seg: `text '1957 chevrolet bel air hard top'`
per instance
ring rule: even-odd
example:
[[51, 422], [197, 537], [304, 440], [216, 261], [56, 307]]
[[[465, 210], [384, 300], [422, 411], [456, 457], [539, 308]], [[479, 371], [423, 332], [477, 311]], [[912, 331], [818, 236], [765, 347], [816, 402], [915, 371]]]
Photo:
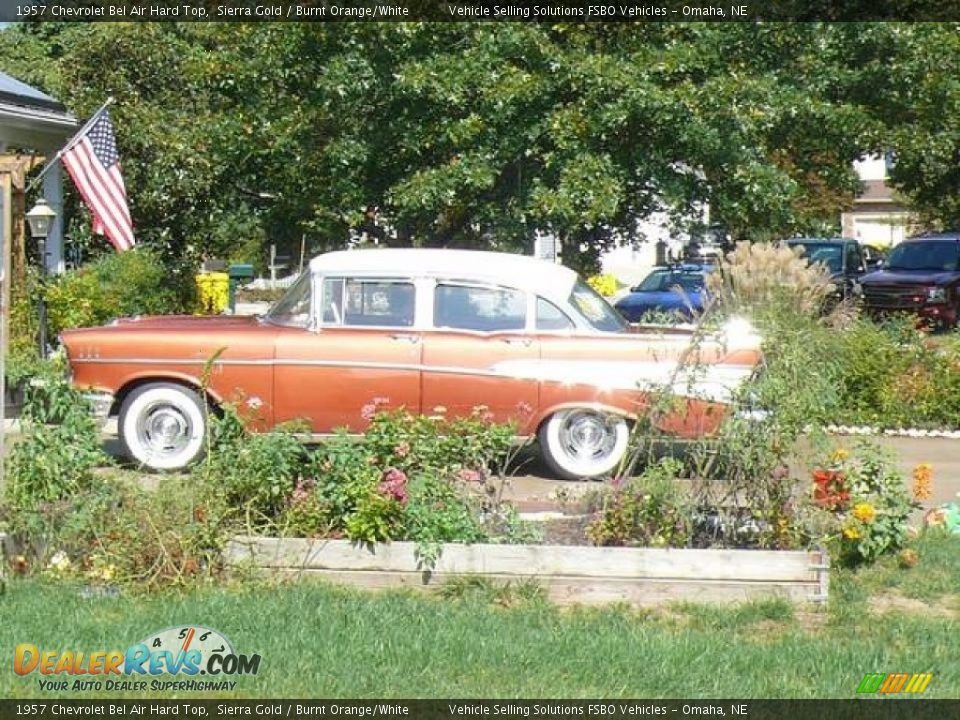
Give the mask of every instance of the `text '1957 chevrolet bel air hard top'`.
[[[62, 334], [75, 386], [97, 393], [119, 415], [118, 426], [122, 446], [130, 458], [152, 469], [179, 469], [203, 454], [208, 410], [232, 401], [256, 430], [293, 420], [306, 420], [314, 434], [327, 434], [339, 429], [362, 434], [370, 419], [370, 408], [402, 408], [425, 415], [442, 405], [450, 416], [464, 415], [483, 405], [494, 421], [516, 423], [518, 436], [537, 437], [546, 463], [562, 478], [587, 478], [613, 473], [628, 449], [630, 423], [646, 411], [656, 390], [668, 385], [679, 400], [659, 422], [661, 429], [686, 438], [714, 433], [737, 390], [759, 362], [759, 338], [748, 329], [712, 335], [690, 352], [691, 332], [638, 332], [570, 269], [529, 257], [468, 250], [375, 249], [334, 252], [314, 258], [298, 280], [264, 317], [150, 317], [122, 319], [102, 327], [71, 330]], [[698, 365], [695, 371], [678, 370], [679, 361], [694, 354]]]

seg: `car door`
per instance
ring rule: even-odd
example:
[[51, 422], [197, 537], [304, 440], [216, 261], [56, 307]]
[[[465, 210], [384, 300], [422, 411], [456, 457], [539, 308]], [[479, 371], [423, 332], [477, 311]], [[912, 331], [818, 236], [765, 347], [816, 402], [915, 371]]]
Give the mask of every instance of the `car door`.
[[363, 432], [374, 413], [379, 410], [405, 408], [416, 414], [420, 411], [421, 332], [414, 327], [416, 286], [409, 278], [360, 278], [346, 276], [319, 278], [314, 292], [319, 294], [314, 313], [317, 320], [313, 329], [289, 328], [278, 335], [275, 358], [275, 402], [277, 422], [306, 419], [315, 433], [328, 433], [338, 428], [345, 428], [353, 432]]
[[529, 297], [526, 292], [511, 288], [454, 281], [440, 281], [433, 286], [433, 327], [423, 334], [422, 408], [426, 414], [440, 408], [450, 416], [466, 416], [481, 406], [497, 422], [517, 421], [521, 423], [539, 407], [539, 343], [527, 327]]
[[843, 287], [840, 289], [842, 297], [847, 298], [855, 296], [860, 277], [866, 272], [866, 265], [861, 248], [858, 243], [847, 243], [844, 250], [843, 273]]

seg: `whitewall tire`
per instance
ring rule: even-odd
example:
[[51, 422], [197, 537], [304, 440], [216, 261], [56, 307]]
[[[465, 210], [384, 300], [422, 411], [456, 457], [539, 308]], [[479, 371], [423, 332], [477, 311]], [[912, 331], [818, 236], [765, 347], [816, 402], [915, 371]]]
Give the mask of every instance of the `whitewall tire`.
[[137, 388], [126, 397], [121, 406], [118, 423], [119, 435], [123, 451], [129, 459], [154, 470], [176, 470], [184, 468], [203, 455], [207, 418], [206, 407], [198, 393], [187, 387], [171, 383], [151, 383]]
[[556, 412], [542, 425], [538, 434], [542, 454], [549, 468], [562, 479], [575, 480], [586, 479], [608, 474], [616, 469], [627, 451], [630, 433], [628, 424], [625, 418], [612, 414], [584, 408], [575, 408]]

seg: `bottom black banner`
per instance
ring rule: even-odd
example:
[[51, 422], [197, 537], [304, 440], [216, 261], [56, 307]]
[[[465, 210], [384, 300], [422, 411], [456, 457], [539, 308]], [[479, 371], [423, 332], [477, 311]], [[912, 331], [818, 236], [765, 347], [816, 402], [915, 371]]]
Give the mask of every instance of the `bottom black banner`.
[[755, 720], [792, 719], [866, 720], [909, 719], [960, 717], [960, 700], [884, 699], [842, 700], [444, 700], [176, 700], [0, 700], [0, 720], [24, 720], [28, 718], [214, 718], [411, 718], [422, 719], [477, 718], [679, 718], [721, 717]]

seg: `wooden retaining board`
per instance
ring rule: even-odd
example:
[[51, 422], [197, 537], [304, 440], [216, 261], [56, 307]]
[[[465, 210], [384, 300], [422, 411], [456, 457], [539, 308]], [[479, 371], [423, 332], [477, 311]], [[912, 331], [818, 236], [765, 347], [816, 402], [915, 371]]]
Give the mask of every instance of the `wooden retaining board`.
[[673, 600], [726, 601], [772, 596], [801, 601], [822, 601], [826, 600], [828, 560], [825, 551], [711, 550], [532, 545], [446, 544], [434, 568], [425, 569], [417, 558], [415, 542], [393, 542], [366, 546], [343, 540], [279, 538], [236, 536], [229, 543], [225, 553], [228, 565], [250, 565], [279, 576], [314, 577], [361, 587], [435, 587], [455, 576], [478, 575], [497, 581], [537, 580], [555, 602], [593, 604], [618, 602], [647, 606]]

